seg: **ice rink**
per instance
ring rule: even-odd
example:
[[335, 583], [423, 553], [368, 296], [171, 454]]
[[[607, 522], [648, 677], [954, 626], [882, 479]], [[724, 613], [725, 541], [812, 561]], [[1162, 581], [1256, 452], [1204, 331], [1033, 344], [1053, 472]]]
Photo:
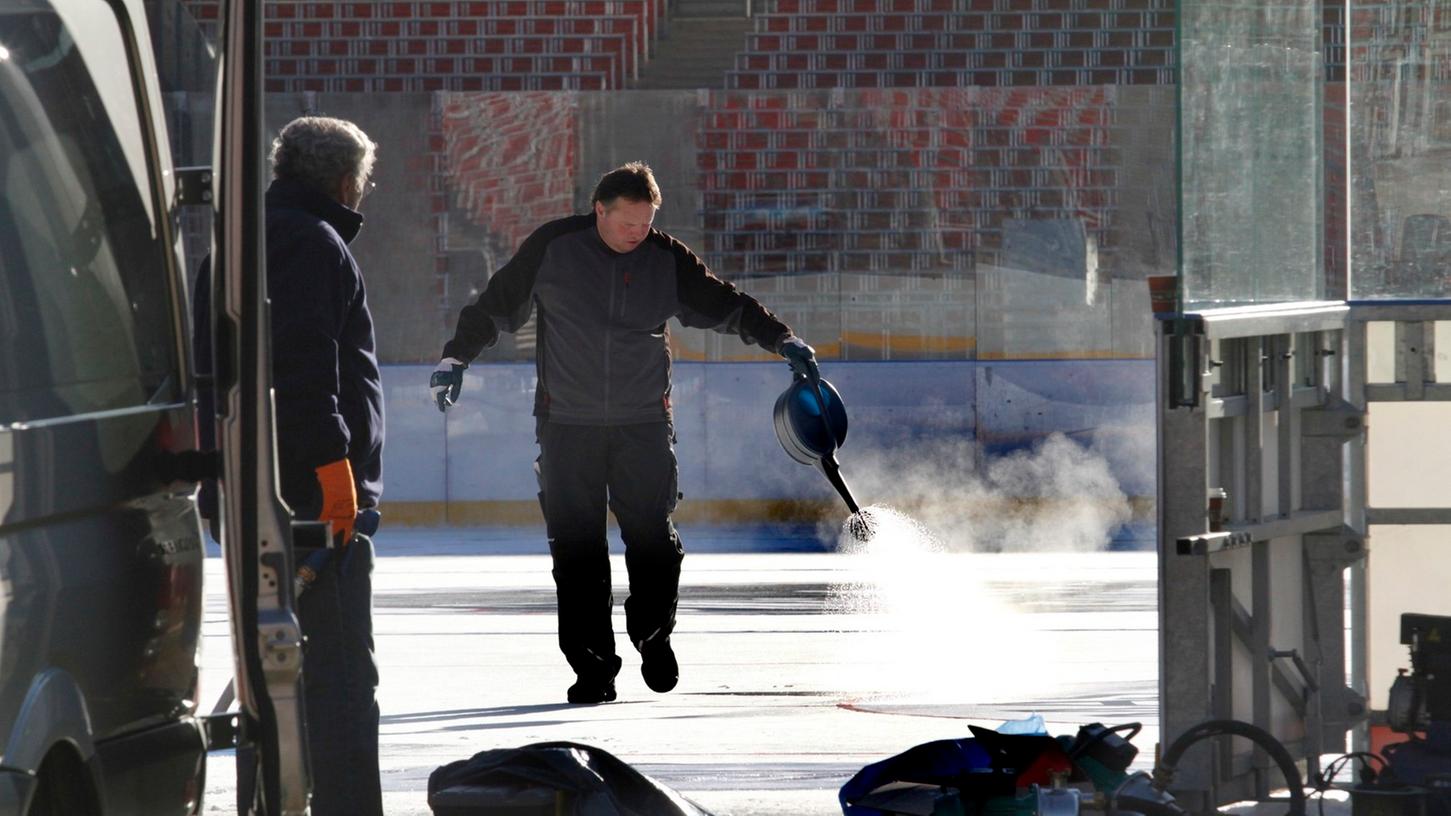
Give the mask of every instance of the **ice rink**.
[[[625, 566], [617, 544], [613, 549], [616, 641], [626, 664], [618, 680], [619, 701], [596, 707], [567, 706], [563, 696], [573, 677], [556, 648], [553, 588], [543, 528], [473, 528], [441, 530], [385, 530], [376, 539], [375, 624], [381, 675], [381, 758], [385, 803], [390, 816], [429, 815], [425, 783], [435, 767], [489, 749], [564, 739], [601, 747], [721, 816], [780, 816], [841, 813], [836, 792], [860, 767], [929, 740], [968, 736], [968, 723], [990, 726], [1039, 712], [1053, 733], [1073, 733], [1081, 723], [1143, 721], [1139, 765], [1147, 768], [1157, 737], [1155, 556], [1149, 551], [993, 554], [936, 552], [911, 535], [885, 532], [860, 552], [829, 552], [814, 531], [795, 528], [682, 528], [686, 548], [675, 646], [682, 667], [679, 687], [664, 696], [646, 689], [624, 631]], [[209, 709], [230, 675], [221, 562], [209, 557], [202, 704]], [[232, 757], [212, 757], [204, 813], [235, 813]]]

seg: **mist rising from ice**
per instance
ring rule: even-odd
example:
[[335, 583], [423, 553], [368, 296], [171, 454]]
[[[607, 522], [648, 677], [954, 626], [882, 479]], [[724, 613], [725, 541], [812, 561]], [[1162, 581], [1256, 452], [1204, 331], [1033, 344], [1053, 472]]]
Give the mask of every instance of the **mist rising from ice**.
[[842, 466], [869, 521], [867, 535], [845, 520], [823, 532], [847, 559], [846, 578], [832, 590], [831, 605], [858, 629], [858, 653], [845, 659], [842, 670], [857, 673], [877, 697], [919, 702], [984, 703], [1021, 700], [1059, 687], [1065, 680], [1055, 658], [1051, 634], [1040, 630], [1041, 617], [1013, 607], [989, 576], [1011, 580], [1015, 567], [990, 554], [1003, 552], [1039, 577], [1056, 570], [1047, 552], [1090, 552], [1106, 548], [1115, 530], [1132, 518], [1130, 504], [1112, 473], [1105, 453], [1055, 433], [1027, 450], [983, 461], [971, 442], [934, 443], [887, 454], [856, 453]]
[[[1022, 552], [1055, 551], [1088, 552], [1106, 548], [1116, 530], [1132, 518], [1132, 509], [1103, 451], [1080, 444], [1056, 432], [1027, 449], [979, 462], [979, 453], [973, 440], [934, 441], [896, 449], [854, 452], [842, 467], [858, 500], [895, 510], [902, 517], [889, 516], [893, 540], [912, 538], [897, 524], [910, 524], [916, 537], [936, 550], [958, 552]], [[846, 525], [836, 531], [834, 518], [821, 533], [844, 550], [860, 551]]]

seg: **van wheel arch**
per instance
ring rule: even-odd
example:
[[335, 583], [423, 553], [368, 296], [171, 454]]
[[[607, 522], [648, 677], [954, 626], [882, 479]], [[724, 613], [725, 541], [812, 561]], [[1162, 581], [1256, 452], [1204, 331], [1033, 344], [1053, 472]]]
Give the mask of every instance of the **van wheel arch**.
[[77, 747], [69, 742], [60, 742], [49, 750], [39, 767], [36, 777], [37, 781], [24, 814], [28, 816], [103, 816], [93, 771], [82, 758]]

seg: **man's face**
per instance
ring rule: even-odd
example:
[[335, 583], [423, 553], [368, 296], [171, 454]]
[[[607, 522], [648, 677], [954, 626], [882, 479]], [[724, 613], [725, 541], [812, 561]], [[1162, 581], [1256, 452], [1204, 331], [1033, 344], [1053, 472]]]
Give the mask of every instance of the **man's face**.
[[608, 206], [597, 201], [594, 205], [597, 221], [597, 229], [601, 238], [608, 247], [616, 252], [625, 253], [632, 251], [645, 239], [650, 230], [657, 208], [648, 201], [635, 201], [622, 198], [612, 201]]
[[341, 203], [350, 208], [356, 210], [360, 209], [362, 202], [377, 184], [370, 179], [364, 179], [360, 182], [358, 178], [350, 175], [345, 177], [341, 185], [338, 198]]
[[365, 179], [359, 183], [356, 176], [349, 176], [344, 187], [346, 199], [342, 202], [354, 209], [360, 209], [363, 204], [363, 200], [373, 191], [373, 187], [377, 187], [377, 182], [370, 179]]

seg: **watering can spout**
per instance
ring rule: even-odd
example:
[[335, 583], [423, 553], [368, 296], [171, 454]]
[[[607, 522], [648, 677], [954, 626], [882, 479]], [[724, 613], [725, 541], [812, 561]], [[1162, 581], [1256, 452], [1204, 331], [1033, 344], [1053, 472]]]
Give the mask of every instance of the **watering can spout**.
[[834, 454], [829, 454], [819, 459], [819, 464], [827, 479], [837, 491], [853, 514], [861, 513], [860, 509], [844, 479], [841, 475], [839, 465]]
[[858, 541], [868, 541], [872, 539], [875, 532], [870, 514], [861, 510], [840, 472], [839, 467], [834, 455], [827, 455], [820, 460], [819, 464], [824, 474], [840, 495], [851, 512], [848, 527], [852, 537]]

